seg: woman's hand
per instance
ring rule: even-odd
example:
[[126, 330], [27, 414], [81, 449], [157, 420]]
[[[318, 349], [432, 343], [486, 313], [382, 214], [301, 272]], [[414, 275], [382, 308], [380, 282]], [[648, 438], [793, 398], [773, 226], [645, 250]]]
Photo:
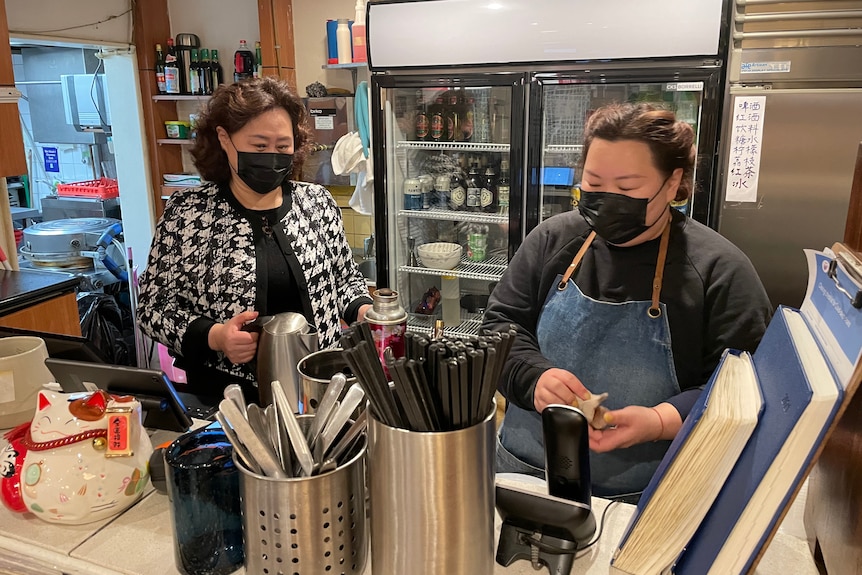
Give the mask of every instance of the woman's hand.
[[208, 336], [209, 347], [214, 350], [223, 352], [232, 363], [239, 364], [247, 363], [254, 358], [257, 349], [258, 333], [242, 331], [242, 327], [245, 323], [255, 320], [258, 315], [258, 311], [245, 311], [223, 323], [214, 325], [210, 330]]
[[588, 399], [591, 395], [579, 379], [569, 371], [556, 368], [551, 368], [544, 372], [537, 381], [534, 393], [534, 407], [539, 414], [547, 405], [554, 404], [570, 405], [576, 396], [581, 399]]
[[651, 441], [673, 439], [681, 426], [682, 422], [679, 414], [673, 406], [667, 403], [663, 403], [654, 407], [628, 406], [621, 409], [608, 412], [605, 416], [605, 420], [611, 427], [600, 430], [589, 427], [589, 443], [591, 451], [600, 452], [607, 452], [613, 450]]
[[369, 310], [373, 307], [372, 304], [365, 304], [360, 306], [358, 310], [357, 319], [359, 322], [363, 321], [368, 310]]

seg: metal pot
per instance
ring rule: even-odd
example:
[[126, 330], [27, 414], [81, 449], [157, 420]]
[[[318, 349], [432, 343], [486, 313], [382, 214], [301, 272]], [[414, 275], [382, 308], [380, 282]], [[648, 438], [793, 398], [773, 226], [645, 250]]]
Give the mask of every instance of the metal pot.
[[296, 367], [299, 376], [303, 406], [302, 413], [314, 413], [323, 397], [332, 376], [338, 373], [344, 373], [347, 378], [345, 391], [357, 380], [351, 372], [342, 349], [327, 349], [310, 354], [300, 360]]
[[257, 377], [259, 386], [260, 406], [272, 405], [271, 382], [277, 380], [282, 383], [293, 408], [299, 410], [302, 391], [297, 370], [297, 365], [300, 359], [318, 350], [318, 333], [315, 327], [309, 324], [303, 315], [295, 312], [286, 312], [271, 316], [261, 327], [257, 356]]

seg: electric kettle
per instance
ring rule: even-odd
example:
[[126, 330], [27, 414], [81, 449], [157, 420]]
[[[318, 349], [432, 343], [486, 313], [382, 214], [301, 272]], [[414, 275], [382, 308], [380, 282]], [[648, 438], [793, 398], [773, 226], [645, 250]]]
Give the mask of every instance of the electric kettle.
[[281, 381], [294, 410], [300, 411], [301, 386], [297, 365], [302, 358], [318, 350], [319, 343], [317, 329], [308, 323], [304, 315], [293, 312], [286, 312], [260, 318], [253, 323], [259, 324], [260, 334], [258, 344], [256, 373], [259, 387], [259, 400], [261, 407], [272, 404], [271, 382], [275, 380]]

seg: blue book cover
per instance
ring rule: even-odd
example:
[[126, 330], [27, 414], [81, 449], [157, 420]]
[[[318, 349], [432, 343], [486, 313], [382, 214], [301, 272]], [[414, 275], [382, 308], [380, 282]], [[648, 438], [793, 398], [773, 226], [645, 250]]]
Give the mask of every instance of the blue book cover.
[[[758, 425], [709, 512], [673, 569], [676, 575], [702, 575], [719, 572], [723, 575], [746, 572], [780, 516], [802, 475], [841, 403], [841, 391], [813, 336], [809, 343], [815, 356], [822, 362], [820, 375], [830, 381], [815, 382], [814, 388], [820, 390], [816, 396], [800, 354], [807, 353], [796, 346], [788, 321], [794, 321], [808, 333], [807, 324], [798, 311], [780, 306], [752, 358], [764, 401], [763, 411]], [[819, 403], [807, 414], [806, 427], [809, 431], [803, 435], [801, 430], [794, 431], [814, 398]], [[791, 454], [791, 445], [802, 446], [802, 453]], [[745, 563], [742, 569], [730, 568], [728, 563]], [[753, 530], [747, 538], [741, 535], [749, 528]], [[813, 434], [809, 432], [813, 425], [818, 430]], [[766, 529], [756, 525], [766, 521]]]

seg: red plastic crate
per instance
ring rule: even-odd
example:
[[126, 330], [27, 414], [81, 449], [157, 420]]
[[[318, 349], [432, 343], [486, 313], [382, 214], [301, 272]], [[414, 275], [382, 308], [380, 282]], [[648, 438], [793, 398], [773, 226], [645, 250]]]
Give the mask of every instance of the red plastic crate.
[[102, 178], [98, 180], [92, 180], [58, 185], [57, 192], [59, 196], [76, 197], [86, 197], [104, 199], [115, 198], [119, 196], [118, 184], [117, 180], [109, 178]]

